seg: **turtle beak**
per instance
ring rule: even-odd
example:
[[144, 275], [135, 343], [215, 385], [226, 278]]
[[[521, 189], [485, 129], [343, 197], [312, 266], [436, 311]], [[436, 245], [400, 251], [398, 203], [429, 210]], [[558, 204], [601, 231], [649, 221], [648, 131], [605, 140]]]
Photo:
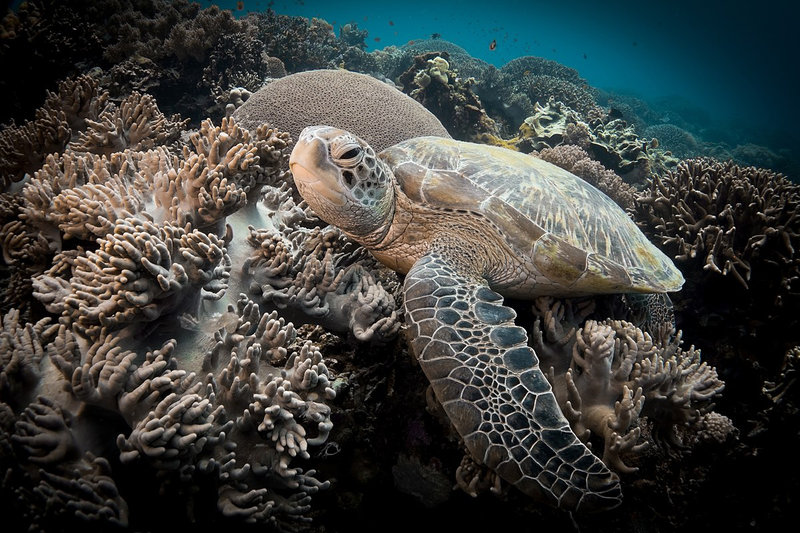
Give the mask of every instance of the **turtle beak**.
[[300, 193], [313, 209], [317, 210], [321, 201], [337, 206], [344, 206], [347, 202], [338, 179], [339, 175], [338, 169], [330, 161], [326, 144], [323, 140], [309, 132], [310, 128], [306, 128], [301, 134], [290, 156], [289, 163], [290, 170]]

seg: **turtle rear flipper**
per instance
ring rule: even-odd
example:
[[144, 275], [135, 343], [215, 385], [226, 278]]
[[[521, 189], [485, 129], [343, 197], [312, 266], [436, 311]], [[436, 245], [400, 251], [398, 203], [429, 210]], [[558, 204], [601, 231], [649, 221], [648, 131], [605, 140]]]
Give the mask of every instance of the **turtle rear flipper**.
[[477, 272], [472, 275], [462, 261], [449, 261], [450, 249], [433, 246], [411, 269], [405, 279], [405, 309], [411, 347], [445, 411], [465, 442], [474, 459], [497, 472], [501, 477], [529, 495], [542, 496], [566, 510], [595, 511], [613, 508], [621, 502], [619, 479], [578, 439], [561, 413], [549, 384], [540, 369], [534, 352], [527, 344], [525, 329], [514, 325], [515, 311], [503, 305], [502, 296], [493, 291]]

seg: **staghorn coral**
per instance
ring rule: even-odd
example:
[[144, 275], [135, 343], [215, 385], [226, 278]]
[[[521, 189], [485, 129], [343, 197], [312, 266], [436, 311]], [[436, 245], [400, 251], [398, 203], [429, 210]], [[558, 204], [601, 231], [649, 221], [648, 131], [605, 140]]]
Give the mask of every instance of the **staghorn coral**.
[[422, 104], [438, 118], [457, 139], [472, 140], [482, 135], [497, 135], [497, 127], [483, 109], [480, 100], [471, 90], [472, 80], [462, 80], [450, 66], [447, 53], [432, 52], [415, 56], [413, 65], [398, 77], [398, 81], [403, 87], [404, 92]]
[[721, 392], [724, 386], [715, 369], [700, 361], [700, 350], [681, 348], [681, 334], [666, 330], [656, 339], [625, 320], [585, 320], [594, 310], [593, 302], [560, 301], [543, 296], [534, 302], [533, 310], [536, 317], [533, 330], [533, 344], [545, 369], [549, 367], [548, 377], [560, 406], [576, 434], [586, 442], [596, 439], [603, 443], [602, 456], [604, 464], [624, 474], [636, 471], [627, 463], [645, 449], [647, 442], [640, 442], [641, 432], [638, 422], [640, 417], [646, 417], [654, 427], [652, 434], [658, 441], [677, 446], [681, 445], [679, 434], [689, 428], [696, 433], [707, 429], [705, 415], [709, 409], [708, 400]]
[[365, 139], [377, 151], [412, 137], [423, 135], [450, 136], [435, 116], [416, 101], [390, 86], [370, 76], [341, 70], [314, 70], [290, 75], [273, 81], [254, 93], [245, 103], [234, 112], [233, 117], [241, 126], [252, 130], [264, 124], [288, 132], [294, 140], [307, 125], [325, 124], [346, 129]]

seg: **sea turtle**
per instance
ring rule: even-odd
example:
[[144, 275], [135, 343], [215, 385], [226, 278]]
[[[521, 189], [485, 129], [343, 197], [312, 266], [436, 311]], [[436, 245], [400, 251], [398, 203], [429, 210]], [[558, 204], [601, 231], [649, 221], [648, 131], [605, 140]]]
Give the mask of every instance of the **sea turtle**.
[[290, 167], [298, 190], [317, 215], [369, 249], [380, 262], [405, 275], [404, 304], [409, 343], [437, 397], [474, 459], [529, 495], [542, 496], [565, 510], [591, 511], [612, 508], [622, 500], [619, 479], [572, 432], [528, 343], [525, 329], [514, 325], [515, 311], [503, 304], [503, 296], [528, 300], [539, 295], [573, 296], [606, 293], [677, 291], [684, 280], [669, 258], [648, 241], [622, 209], [604, 194], [567, 171], [532, 156], [501, 148], [436, 137], [415, 137], [385, 149], [379, 154], [354, 134], [327, 125], [304, 128], [290, 156]]

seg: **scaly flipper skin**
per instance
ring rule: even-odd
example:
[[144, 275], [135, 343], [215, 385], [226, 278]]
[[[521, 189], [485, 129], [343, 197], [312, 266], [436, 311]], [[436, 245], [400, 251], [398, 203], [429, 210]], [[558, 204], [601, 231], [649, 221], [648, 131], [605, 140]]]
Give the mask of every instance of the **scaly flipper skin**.
[[433, 246], [410, 270], [405, 281], [405, 309], [411, 347], [445, 411], [463, 438], [473, 458], [497, 472], [501, 477], [529, 495], [544, 496], [563, 509], [587, 512], [606, 510], [618, 506], [622, 498], [619, 480], [574, 434], [560, 411], [550, 386], [540, 369], [534, 352], [527, 344], [525, 329], [514, 325], [515, 311], [503, 305], [502, 296], [491, 290], [480, 275], [470, 272], [470, 266], [450, 259], [447, 248]]

